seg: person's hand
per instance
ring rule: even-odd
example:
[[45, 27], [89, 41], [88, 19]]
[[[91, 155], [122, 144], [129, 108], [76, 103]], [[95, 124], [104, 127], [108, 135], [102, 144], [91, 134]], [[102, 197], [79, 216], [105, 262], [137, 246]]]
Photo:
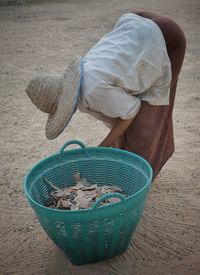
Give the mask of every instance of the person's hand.
[[127, 128], [128, 128], [133, 121], [135, 117], [132, 118], [127, 120], [122, 120], [120, 117], [117, 122], [113, 128], [103, 141], [99, 144], [99, 146], [104, 147], [115, 147], [116, 141], [120, 140], [120, 137], [122, 137]]

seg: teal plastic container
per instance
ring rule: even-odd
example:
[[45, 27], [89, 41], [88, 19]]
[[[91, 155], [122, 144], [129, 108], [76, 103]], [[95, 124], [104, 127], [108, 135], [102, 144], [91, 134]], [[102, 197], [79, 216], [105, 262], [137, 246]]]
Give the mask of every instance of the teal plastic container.
[[[150, 164], [138, 155], [123, 150], [110, 148], [98, 147], [87, 147], [79, 141], [73, 140], [63, 145], [59, 152], [38, 162], [28, 173], [25, 178], [24, 185], [24, 190], [29, 202], [47, 235], [51, 238], [56, 245], [61, 248], [70, 261], [76, 265], [86, 264], [107, 259], [125, 252], [143, 212], [146, 198], [152, 181], [152, 170]], [[42, 177], [46, 177], [50, 181], [56, 183], [59, 188], [75, 184], [73, 176], [78, 170], [81, 174], [81, 178], [86, 178], [88, 182], [97, 182], [98, 184], [113, 185], [121, 187], [128, 195], [128, 198], [118, 193], [110, 193], [98, 199], [91, 209], [77, 210], [62, 210], [45, 207], [45, 204], [48, 199], [48, 194], [52, 191], [51, 187], [44, 183]], [[105, 206], [100, 206], [100, 202], [109, 197], [119, 197], [119, 202], [109, 204]], [[64, 149], [71, 144], [78, 144], [82, 148], [68, 150]]]

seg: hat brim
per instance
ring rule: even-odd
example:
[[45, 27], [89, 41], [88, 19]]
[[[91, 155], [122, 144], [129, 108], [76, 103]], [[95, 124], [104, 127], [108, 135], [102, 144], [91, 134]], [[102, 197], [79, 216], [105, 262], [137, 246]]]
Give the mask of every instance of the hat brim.
[[80, 90], [81, 74], [82, 69], [81, 68], [81, 58], [79, 59], [75, 59], [71, 61], [68, 67], [63, 76], [63, 91], [60, 96], [55, 110], [54, 113], [49, 115], [46, 126], [45, 132], [48, 139], [53, 139], [55, 138], [62, 133], [65, 128], [69, 122], [75, 111], [79, 97]]

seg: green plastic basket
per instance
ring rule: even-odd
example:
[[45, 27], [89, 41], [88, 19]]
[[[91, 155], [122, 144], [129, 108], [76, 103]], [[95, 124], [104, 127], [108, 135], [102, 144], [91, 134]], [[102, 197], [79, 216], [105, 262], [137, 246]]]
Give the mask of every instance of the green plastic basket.
[[[133, 234], [143, 212], [145, 202], [152, 179], [152, 170], [149, 164], [144, 159], [137, 155], [123, 150], [110, 148], [98, 147], [90, 147], [86, 148], [80, 141], [72, 140], [63, 145], [59, 152], [38, 162], [27, 174], [24, 183], [24, 190], [29, 202], [40, 222], [43, 228], [56, 245], [61, 248], [70, 261], [74, 264], [79, 265], [100, 261], [120, 254], [127, 250]], [[61, 188], [70, 184], [75, 184], [73, 176], [78, 171], [80, 171], [81, 177], [86, 178], [88, 182], [96, 182], [100, 184], [111, 185], [115, 185], [121, 187], [128, 194], [128, 198], [118, 193], [108, 194], [98, 199], [91, 209], [75, 210], [66, 210], [52, 209], [44, 206], [48, 198], [48, 194], [52, 191], [50, 186], [44, 184], [42, 177], [44, 176]], [[109, 204], [104, 206], [100, 206], [100, 202], [109, 197], [119, 197], [119, 202]], [[78, 144], [82, 148], [68, 150], [64, 149], [71, 144]]]

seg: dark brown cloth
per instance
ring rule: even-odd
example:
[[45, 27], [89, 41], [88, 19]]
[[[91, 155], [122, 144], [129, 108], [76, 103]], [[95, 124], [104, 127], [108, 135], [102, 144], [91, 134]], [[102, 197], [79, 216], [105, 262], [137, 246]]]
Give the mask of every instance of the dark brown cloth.
[[182, 65], [185, 53], [186, 45], [185, 37], [181, 29], [175, 22], [168, 18], [157, 14], [143, 11], [137, 11], [132, 13], [134, 13], [140, 16], [148, 18], [154, 21], [158, 25], [162, 32], [165, 40], [168, 54], [171, 62], [172, 76], [172, 80], [170, 88], [170, 104], [167, 106], [154, 106], [143, 101], [139, 112], [135, 119], [124, 135], [124, 144], [121, 148], [138, 154], [146, 159], [151, 165], [153, 169], [153, 178], [155, 179], [161, 169], [166, 162], [172, 155], [174, 151], [174, 142], [173, 127], [172, 114], [178, 78]]

